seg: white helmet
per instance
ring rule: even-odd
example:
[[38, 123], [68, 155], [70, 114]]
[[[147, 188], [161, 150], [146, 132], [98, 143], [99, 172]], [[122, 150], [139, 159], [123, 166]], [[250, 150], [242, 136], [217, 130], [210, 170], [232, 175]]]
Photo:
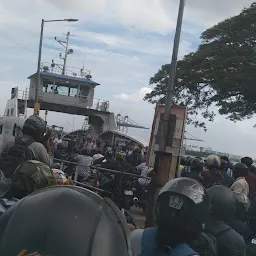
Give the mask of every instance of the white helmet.
[[206, 163], [207, 167], [216, 168], [220, 168], [221, 162], [220, 158], [216, 155], [209, 155], [206, 159]]

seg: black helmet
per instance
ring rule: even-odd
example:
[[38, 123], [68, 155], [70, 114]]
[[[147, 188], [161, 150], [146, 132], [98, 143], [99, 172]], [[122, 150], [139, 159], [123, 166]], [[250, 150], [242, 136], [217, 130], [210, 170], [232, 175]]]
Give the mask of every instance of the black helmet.
[[229, 165], [228, 161], [227, 161], [222, 158], [220, 159], [221, 161], [220, 169], [223, 171], [227, 171], [229, 167]]
[[[57, 186], [38, 191], [22, 199], [9, 210], [1, 216], [0, 223], [0, 255], [20, 255], [22, 251], [29, 255], [37, 252], [39, 255], [48, 255], [61, 256], [65, 255], [88, 256], [98, 256], [105, 255], [118, 256], [122, 255], [126, 256], [130, 255], [130, 247], [128, 239], [128, 233], [126, 219], [111, 200], [105, 199], [90, 191], [80, 187], [70, 186]], [[10, 240], [12, 244], [10, 247]]]
[[57, 148], [57, 150], [64, 151], [66, 148], [64, 144], [65, 143], [58, 143]]
[[22, 130], [23, 134], [28, 135], [34, 138], [36, 141], [41, 142], [44, 134], [46, 131], [46, 124], [44, 120], [38, 116], [37, 115], [33, 115], [26, 119]]
[[195, 180], [188, 178], [177, 178], [167, 182], [161, 190], [156, 203], [156, 222], [160, 234], [162, 233], [160, 244], [163, 243], [162, 246], [173, 246], [176, 244], [183, 242], [187, 242], [191, 239], [195, 239], [202, 231], [204, 222], [208, 216], [210, 204], [209, 203], [209, 199], [205, 189], [200, 183]]
[[233, 192], [228, 188], [224, 186], [220, 185], [215, 185], [208, 189], [207, 190], [211, 203], [211, 215], [214, 219], [223, 221], [227, 221], [231, 218], [232, 218], [235, 212], [235, 199], [233, 195]]
[[180, 161], [180, 165], [185, 166], [187, 165], [187, 159], [185, 157], [181, 156]]
[[233, 195], [235, 199], [236, 208], [235, 213], [235, 217], [240, 220], [243, 221], [245, 220], [247, 216], [247, 212], [250, 206], [250, 201], [248, 197], [245, 194], [238, 192], [233, 191]]
[[249, 169], [245, 164], [241, 163], [237, 163], [237, 165], [236, 163], [233, 169], [233, 175], [235, 179], [239, 177], [246, 177], [249, 173]]
[[113, 152], [112, 148], [109, 147], [105, 153], [105, 157], [108, 158], [113, 158]]
[[81, 152], [82, 155], [87, 156], [91, 156], [91, 150], [87, 148], [83, 148]]
[[253, 161], [251, 157], [244, 157], [241, 159], [241, 163], [246, 164], [244, 165], [251, 166], [253, 163]]
[[200, 159], [198, 158], [194, 158], [191, 162], [190, 167], [190, 171], [193, 172], [202, 172], [203, 170], [203, 165]]
[[135, 154], [141, 154], [142, 153], [140, 148], [135, 148], [132, 153]]

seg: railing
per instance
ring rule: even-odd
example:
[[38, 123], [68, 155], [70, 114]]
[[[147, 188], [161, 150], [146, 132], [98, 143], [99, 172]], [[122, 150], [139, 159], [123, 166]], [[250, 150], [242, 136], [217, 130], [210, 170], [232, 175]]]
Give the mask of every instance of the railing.
[[24, 90], [18, 90], [18, 96], [17, 94], [18, 98], [19, 99], [24, 100], [28, 100], [29, 98], [29, 96], [28, 89]]
[[41, 72], [47, 72], [60, 75], [64, 75], [72, 77], [78, 77], [76, 78], [86, 79], [90, 80], [91, 79], [90, 70], [80, 69], [73, 67], [66, 66], [66, 68], [64, 74], [63, 73], [63, 65], [61, 64], [51, 63], [45, 62], [41, 64]]
[[[88, 166], [89, 165], [80, 164], [76, 162], [73, 162], [65, 160], [57, 159], [53, 159], [61, 164], [61, 170], [63, 169], [64, 163], [70, 164], [77, 165], [85, 167], [90, 167], [91, 169], [95, 169], [99, 171], [100, 172], [106, 172], [116, 174], [122, 174], [122, 175], [134, 177], [141, 178], [149, 180], [151, 180], [151, 178], [135, 174], [119, 171], [105, 168], [100, 167], [96, 165], [97, 166], [92, 165]], [[78, 173], [75, 174], [75, 179], [73, 180], [77, 181], [77, 179]]]
[[[60, 92], [62, 93], [55, 94], [51, 92], [44, 92], [42, 93], [49, 94], [47, 93], [56, 95], [57, 98], [59, 96], [57, 95], [67, 96], [76, 99], [81, 99], [81, 102], [71, 102], [70, 100], [66, 101], [65, 100], [65, 99], [61, 101], [61, 104], [68, 105], [73, 105], [80, 106], [84, 104], [83, 99], [88, 101], [89, 103], [89, 100], [93, 99], [93, 103], [92, 106], [88, 107], [86, 108], [88, 108], [100, 111], [107, 112], [109, 111], [109, 101], [96, 98], [88, 97], [80, 95], [76, 96], [75, 94], [74, 96], [71, 94]], [[27, 101], [28, 100], [34, 100], [33, 98], [29, 98], [29, 91], [28, 89], [26, 90], [18, 90], [18, 99]], [[57, 99], [56, 102], [58, 101]]]
[[[59, 169], [63, 170], [64, 164], [64, 163], [69, 164], [82, 166], [86, 167], [90, 167], [90, 168], [98, 171], [99, 172], [105, 172], [110, 173], [116, 175], [118, 175], [117, 184], [116, 184], [118, 191], [119, 196], [123, 193], [123, 185], [122, 181], [124, 176], [128, 176], [133, 177], [146, 179], [150, 181], [151, 181], [151, 178], [150, 177], [146, 177], [135, 174], [125, 172], [114, 170], [104, 168], [97, 166], [90, 166], [69, 161], [65, 160], [57, 159], [53, 159], [58, 162], [61, 163], [61, 168]], [[72, 180], [72, 182], [79, 185], [94, 191], [97, 191], [105, 194], [106, 196], [106, 193], [111, 196], [113, 192], [105, 190], [99, 188], [95, 186], [96, 183], [94, 182], [94, 186], [88, 184], [82, 183], [77, 181], [78, 176], [78, 172], [76, 169], [74, 180]], [[118, 201], [114, 201], [120, 209], [122, 207], [122, 203], [120, 200], [121, 197], [119, 197], [120, 198], [116, 200]]]

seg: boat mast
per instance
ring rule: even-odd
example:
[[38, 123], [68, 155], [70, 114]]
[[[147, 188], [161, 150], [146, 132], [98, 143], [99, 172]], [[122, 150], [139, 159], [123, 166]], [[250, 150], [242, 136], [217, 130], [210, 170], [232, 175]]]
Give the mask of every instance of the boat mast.
[[69, 54], [72, 54], [74, 52], [73, 49], [69, 49], [68, 46], [69, 48], [69, 41], [70, 33], [69, 31], [66, 35], [66, 41], [62, 40], [57, 40], [57, 39], [55, 36], [55, 40], [65, 48], [65, 53], [64, 57], [62, 57], [62, 53], [59, 54], [59, 56], [64, 62], [62, 70], [62, 75], [65, 75], [66, 69], [67, 58]]

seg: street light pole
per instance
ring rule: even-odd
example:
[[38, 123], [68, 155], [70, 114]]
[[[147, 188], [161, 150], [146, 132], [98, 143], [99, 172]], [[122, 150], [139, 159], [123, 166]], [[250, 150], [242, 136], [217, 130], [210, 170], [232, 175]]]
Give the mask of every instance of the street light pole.
[[[161, 186], [163, 184], [158, 184], [160, 175], [160, 170], [163, 170], [168, 173], [165, 177], [169, 177], [169, 172], [170, 170], [172, 158], [172, 154], [166, 152], [166, 144], [168, 136], [169, 128], [170, 112], [172, 104], [173, 91], [175, 84], [176, 73], [178, 53], [179, 47], [182, 24], [184, 10], [185, 4], [185, 0], [180, 0], [176, 29], [173, 48], [172, 59], [170, 69], [166, 99], [164, 113], [164, 119], [160, 131], [161, 133], [159, 147], [159, 151], [155, 151], [156, 154], [154, 166], [154, 170], [149, 188], [148, 209], [147, 215], [145, 223], [145, 227], [153, 227], [155, 223], [154, 213], [156, 196], [158, 195], [159, 189], [159, 185]], [[159, 125], [161, 121], [160, 118]]]
[[164, 116], [164, 123], [162, 127], [163, 127], [160, 146], [160, 151], [165, 151], [166, 147], [166, 143], [168, 130], [168, 126], [170, 115], [171, 105], [172, 107], [173, 92], [175, 84], [176, 75], [177, 63], [178, 54], [180, 41], [181, 31], [183, 18], [185, 3], [186, 0], [180, 0], [178, 16], [177, 21], [176, 30], [174, 40], [173, 50], [169, 76], [167, 93], [166, 98]]
[[40, 77], [40, 71], [42, 50], [43, 33], [44, 25], [44, 19], [42, 19], [41, 24], [41, 31], [40, 35], [39, 50], [38, 58], [37, 73], [37, 81], [35, 91], [35, 101], [38, 105], [39, 99], [39, 93]]
[[51, 20], [46, 20], [42, 19], [41, 24], [41, 28], [39, 46], [38, 60], [37, 71], [37, 80], [35, 88], [35, 96], [34, 113], [35, 115], [39, 115], [39, 108], [40, 110], [39, 103], [39, 91], [41, 80], [40, 74], [41, 64], [42, 46], [43, 37], [44, 23], [47, 22], [60, 22], [64, 21], [69, 22], [75, 22], [79, 20], [77, 19], [71, 19], [71, 18], [69, 19]]

